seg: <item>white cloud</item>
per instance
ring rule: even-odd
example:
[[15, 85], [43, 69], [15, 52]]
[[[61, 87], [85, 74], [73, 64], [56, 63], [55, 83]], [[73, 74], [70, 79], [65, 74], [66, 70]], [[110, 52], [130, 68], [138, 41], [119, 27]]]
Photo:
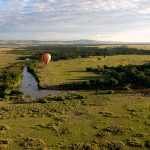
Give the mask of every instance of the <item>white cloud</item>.
[[[57, 38], [63, 34], [62, 38], [66, 36], [66, 39], [71, 38], [83, 38], [87, 36], [92, 39], [96, 38], [107, 40], [119, 39], [122, 34], [126, 34], [130, 30], [132, 34], [135, 27], [137, 30], [145, 27], [147, 29], [147, 25], [150, 24], [150, 4], [149, 0], [6, 0], [0, 0], [0, 35], [5, 32], [5, 35], [11, 35], [12, 33], [18, 37], [23, 38], [22, 34], [26, 32], [28, 33], [24, 34], [28, 37], [30, 32], [31, 36], [30, 37], [36, 38], [41, 35], [44, 38], [49, 38], [45, 35], [50, 35], [55, 33]], [[38, 32], [35, 37], [32, 33]], [[143, 35], [146, 31], [142, 31]], [[148, 34], [150, 32], [148, 29], [147, 32]], [[145, 37], [150, 37], [146, 34]], [[134, 34], [137, 32], [135, 30]], [[137, 38], [132, 35], [137, 40]], [[123, 40], [127, 40], [126, 38]]]
[[150, 7], [144, 9], [140, 11], [138, 11], [142, 14], [150, 14]]

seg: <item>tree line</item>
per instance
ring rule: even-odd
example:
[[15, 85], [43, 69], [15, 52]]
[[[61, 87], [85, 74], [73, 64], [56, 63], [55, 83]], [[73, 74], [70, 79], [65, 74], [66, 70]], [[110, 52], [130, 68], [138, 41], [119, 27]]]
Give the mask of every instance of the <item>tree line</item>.
[[86, 68], [86, 71], [89, 72], [93, 72], [97, 74], [99, 74], [98, 75], [97, 79], [90, 80], [79, 82], [75, 82], [73, 83], [60, 85], [60, 88], [65, 89], [77, 89], [75, 90], [82, 89], [91, 89], [110, 90], [119, 90], [138, 89], [146, 89], [150, 88], [150, 64], [146, 64], [142, 65], [130, 65], [122, 66], [122, 65], [115, 67], [111, 66], [113, 67], [106, 66], [94, 68]]
[[5, 68], [1, 71], [0, 80], [0, 98], [4, 98], [8, 95], [11, 95], [12, 94], [14, 89], [18, 87], [21, 81], [22, 77], [22, 73], [23, 67], [24, 65], [21, 63], [18, 63], [14, 64]]
[[75, 46], [72, 45], [68, 46], [39, 46], [35, 47], [31, 46], [32, 47], [26, 47], [22, 50], [13, 50], [12, 53], [15, 54], [20, 55], [24, 55], [18, 58], [22, 60], [28, 58], [38, 60], [40, 60], [42, 54], [46, 52], [51, 54], [52, 56], [52, 61], [63, 60], [73, 59], [76, 58], [81, 57], [83, 58], [91, 56], [104, 56], [121, 55], [131, 55], [135, 54], [140, 55], [150, 55], [150, 51], [148, 50], [139, 50], [135, 48], [130, 48], [126, 46], [116, 47], [108, 47], [104, 48], [92, 47]]

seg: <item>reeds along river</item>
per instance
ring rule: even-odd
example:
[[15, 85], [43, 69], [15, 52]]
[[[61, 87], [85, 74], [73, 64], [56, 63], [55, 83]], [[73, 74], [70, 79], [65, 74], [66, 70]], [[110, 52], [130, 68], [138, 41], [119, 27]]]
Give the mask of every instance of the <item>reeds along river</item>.
[[28, 72], [27, 66], [25, 66], [23, 70], [23, 75], [21, 83], [19, 89], [21, 91], [25, 94], [23, 95], [29, 96], [33, 98], [38, 98], [49, 95], [57, 95], [61, 93], [61, 91], [57, 90], [42, 90], [38, 88], [38, 84], [35, 78], [32, 74]]

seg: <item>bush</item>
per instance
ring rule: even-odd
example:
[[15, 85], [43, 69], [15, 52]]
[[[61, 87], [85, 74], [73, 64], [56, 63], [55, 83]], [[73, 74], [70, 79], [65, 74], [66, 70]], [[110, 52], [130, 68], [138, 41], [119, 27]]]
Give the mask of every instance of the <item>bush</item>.
[[4, 126], [0, 126], [0, 131], [3, 131], [11, 129], [6, 125], [2, 125]]
[[38, 100], [38, 103], [48, 103], [48, 100], [46, 98], [42, 98]]
[[114, 94], [116, 92], [114, 90], [110, 90], [105, 94]]
[[116, 118], [117, 117], [114, 113], [105, 111], [98, 112], [104, 116], [105, 117], [109, 117]]
[[135, 147], [143, 147], [142, 143], [137, 139], [135, 138], [130, 138], [126, 140], [127, 145]]
[[24, 95], [23, 92], [16, 90], [12, 90], [10, 94], [11, 95]]
[[79, 95], [76, 96], [76, 99], [84, 99], [86, 97], [82, 95], [77, 94]]
[[0, 139], [0, 150], [8, 150], [9, 148], [10, 141], [5, 139]]
[[130, 128], [126, 128], [121, 126], [110, 126], [105, 128], [104, 127], [103, 131], [109, 132], [115, 135], [119, 135], [124, 134], [125, 130], [126, 131], [132, 130]]
[[105, 138], [109, 136], [109, 133], [104, 131], [100, 131], [97, 135], [96, 133], [96, 137], [101, 139]]
[[150, 121], [146, 121], [143, 123], [147, 126], [150, 126]]
[[98, 148], [97, 144], [71, 144], [73, 145], [69, 146], [71, 150], [99, 150], [99, 146]]
[[66, 100], [65, 96], [59, 96], [55, 98], [57, 99], [55, 100], [60, 101], [65, 101]]
[[146, 148], [150, 148], [150, 140], [146, 140], [148, 141], [145, 141], [145, 146]]
[[45, 142], [44, 144], [43, 140], [34, 138], [30, 138], [28, 137], [22, 140], [24, 141], [19, 145], [25, 148], [26, 149], [39, 150], [44, 150], [45, 148]]
[[120, 141], [114, 141], [110, 143], [108, 143], [108, 149], [113, 150], [126, 150], [127, 148], [127, 146], [125, 145], [126, 144]]
[[132, 136], [135, 137], [144, 137], [145, 135], [146, 134], [139, 133]]

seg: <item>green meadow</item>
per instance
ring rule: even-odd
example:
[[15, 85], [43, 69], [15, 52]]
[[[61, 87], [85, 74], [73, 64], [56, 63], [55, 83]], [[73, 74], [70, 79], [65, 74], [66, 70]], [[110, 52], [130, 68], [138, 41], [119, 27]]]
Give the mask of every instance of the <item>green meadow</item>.
[[105, 57], [99, 56], [100, 57], [96, 56], [87, 58], [80, 58], [69, 60], [65, 60], [53, 62], [51, 62], [46, 66], [41, 62], [36, 66], [39, 66], [35, 69], [38, 77], [39, 77], [40, 81], [40, 85], [43, 87], [53, 86], [65, 83], [75, 82], [87, 80], [92, 79], [97, 77], [97, 75], [93, 73], [89, 72], [86, 72], [86, 68], [88, 67], [92, 67], [94, 68], [98, 66], [102, 67], [102, 66], [106, 65], [111, 66], [126, 65], [131, 64], [136, 65], [143, 64], [149, 62], [150, 58], [150, 55], [118, 55], [116, 56], [108, 56], [104, 58]]
[[[144, 149], [146, 150], [150, 149], [150, 93], [145, 93], [146, 89], [110, 90], [112, 89], [104, 90], [92, 90], [64, 91], [59, 95], [55, 96], [51, 95], [36, 99], [32, 99], [19, 92], [9, 92], [6, 88], [7, 93], [0, 94], [0, 150], [82, 150], [140, 150]], [[40, 86], [45, 88], [67, 83], [85, 81], [98, 78], [98, 74], [85, 71], [89, 67], [96, 68], [97, 66], [102, 67], [105, 65], [109, 66], [130, 65], [128, 64], [141, 65], [150, 62], [150, 55], [125, 55], [101, 56], [90, 56], [82, 58], [80, 57], [72, 59], [64, 60], [51, 61], [48, 65], [44, 65], [40, 60], [20, 60], [19, 58], [23, 56], [27, 57], [36, 54], [36, 51], [31, 50], [28, 54], [22, 47], [14, 47], [12, 48], [0, 48], [0, 74], [1, 78], [0, 83], [0, 87], [7, 86], [10, 91], [15, 87], [20, 79], [20, 69], [24, 63], [24, 65], [31, 65], [34, 72], [39, 81]], [[14, 86], [5, 83], [6, 79], [10, 80]], [[16, 54], [11, 51], [17, 50]], [[146, 74], [149, 74], [149, 70], [147, 70]], [[2, 76], [4, 72], [6, 76]]]
[[[123, 45], [124, 46], [131, 48], [141, 49], [146, 50], [150, 50], [150, 46], [148, 43], [147, 45], [143, 44], [137, 44], [139, 45], [135, 44], [128, 44], [130, 45], [125, 44], [119, 45], [121, 44], [112, 45], [114, 44], [111, 44], [107, 45], [97, 45], [95, 46], [100, 48], [113, 47], [119, 47]], [[93, 46], [88, 46], [91, 47], [95, 47]]]
[[9, 48], [6, 47], [6, 48], [1, 47], [3, 48], [0, 48], [0, 68], [2, 68], [14, 63], [18, 61], [17, 58], [17, 56], [13, 54], [9, 53], [14, 49], [12, 48], [7, 47]]

